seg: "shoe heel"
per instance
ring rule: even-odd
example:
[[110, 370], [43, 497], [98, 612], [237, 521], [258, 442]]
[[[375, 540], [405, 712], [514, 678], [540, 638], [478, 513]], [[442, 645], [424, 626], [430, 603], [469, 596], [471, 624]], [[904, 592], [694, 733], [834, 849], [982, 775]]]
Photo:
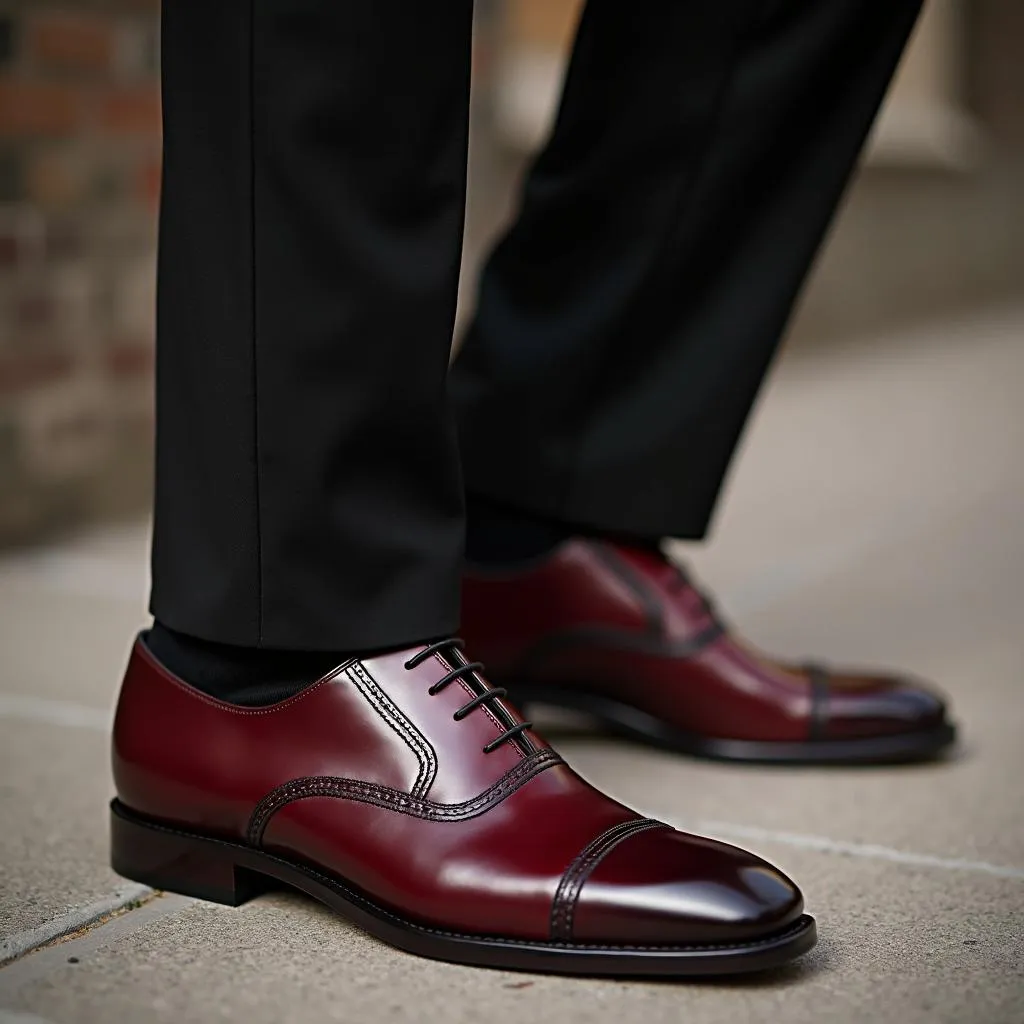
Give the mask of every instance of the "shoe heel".
[[231, 906], [239, 906], [275, 886], [270, 878], [239, 866], [230, 845], [201, 837], [191, 836], [148, 824], [135, 816], [116, 800], [111, 802], [111, 866], [117, 874], [157, 889]]

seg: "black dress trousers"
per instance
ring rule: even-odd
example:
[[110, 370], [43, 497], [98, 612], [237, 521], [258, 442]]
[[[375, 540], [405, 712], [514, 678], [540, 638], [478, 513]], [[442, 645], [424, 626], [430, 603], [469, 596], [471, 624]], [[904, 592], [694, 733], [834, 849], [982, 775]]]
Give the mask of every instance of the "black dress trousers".
[[447, 380], [463, 222], [472, 0], [166, 0], [163, 6], [164, 168], [158, 277], [157, 454], [152, 610], [165, 625], [199, 637], [254, 648], [363, 651], [450, 633], [457, 625], [464, 500], [460, 453], [470, 491], [567, 522], [647, 536], [700, 536], [753, 399], [916, 17], [920, 0], [670, 0], [642, 5], [590, 0], [584, 13], [556, 126], [525, 182], [520, 213], [484, 269], [475, 324]]
[[454, 424], [446, 393], [464, 213], [472, 0], [165, 0], [162, 18], [164, 170], [158, 266], [157, 443], [152, 612], [166, 625], [198, 637], [251, 647], [321, 650], [369, 649], [451, 631], [459, 619], [457, 598], [464, 501]]
[[804, 279], [840, 198], [920, 8], [920, 0], [780, 0], [736, 4], [707, 0], [642, 4], [590, 1], [583, 15], [554, 133], [525, 181], [518, 216], [481, 275], [477, 316], [452, 374], [468, 491], [592, 528], [648, 537], [702, 538], [731, 456]]

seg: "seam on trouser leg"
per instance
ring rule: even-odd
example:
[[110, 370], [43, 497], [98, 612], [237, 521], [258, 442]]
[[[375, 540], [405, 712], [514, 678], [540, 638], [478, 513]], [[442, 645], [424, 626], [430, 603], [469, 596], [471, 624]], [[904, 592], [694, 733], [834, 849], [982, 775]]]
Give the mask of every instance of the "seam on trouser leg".
[[263, 640], [263, 570], [262, 545], [262, 514], [260, 482], [259, 408], [257, 266], [256, 183], [255, 66], [256, 55], [255, 36], [255, 0], [249, 0], [248, 10], [249, 28], [249, 84], [250, 188], [251, 340], [251, 365], [253, 413], [252, 412], [256, 562], [256, 646], [261, 648]]

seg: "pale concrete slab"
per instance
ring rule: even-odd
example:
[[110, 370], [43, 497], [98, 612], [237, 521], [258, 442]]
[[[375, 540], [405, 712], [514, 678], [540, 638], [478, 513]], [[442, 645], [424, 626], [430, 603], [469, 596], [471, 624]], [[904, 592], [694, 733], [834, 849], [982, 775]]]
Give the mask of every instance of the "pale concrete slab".
[[146, 566], [145, 547], [148, 526], [141, 524], [92, 532], [51, 547], [6, 556], [0, 563], [0, 854], [4, 882], [0, 889], [0, 938], [12, 940], [74, 911], [107, 901], [127, 887], [108, 867], [106, 804], [112, 794], [109, 773], [109, 728], [115, 696], [133, 632], [145, 623]]
[[[739, 612], [762, 611], [814, 579], [830, 578], [839, 594], [849, 567], [871, 558], [873, 571], [886, 570], [875, 548], [898, 543], [913, 551], [919, 534], [939, 519], [948, 524], [974, 516], [978, 528], [969, 536], [968, 556], [1017, 549], [1016, 534], [986, 529], [983, 505], [1004, 505], [1019, 512], [1024, 491], [1024, 415], [1018, 386], [1024, 377], [1024, 309], [1008, 308], [843, 346], [783, 356], [752, 419], [723, 495], [709, 544], [681, 549], [715, 585], [726, 604]], [[918, 583], [930, 585], [928, 562], [920, 552]], [[985, 580], [983, 573], [974, 571], [966, 580]]]
[[99, 531], [52, 547], [0, 558], [0, 693], [74, 702], [101, 709], [111, 709], [133, 635], [149, 621], [145, 610], [148, 586], [147, 524], [133, 524], [115, 529]]
[[3, 873], [0, 888], [0, 938], [7, 938], [80, 907], [90, 904], [125, 885], [108, 867], [106, 804], [112, 794], [109, 776], [109, 744], [105, 734], [97, 730], [62, 727], [31, 722], [0, 720], [0, 864]]

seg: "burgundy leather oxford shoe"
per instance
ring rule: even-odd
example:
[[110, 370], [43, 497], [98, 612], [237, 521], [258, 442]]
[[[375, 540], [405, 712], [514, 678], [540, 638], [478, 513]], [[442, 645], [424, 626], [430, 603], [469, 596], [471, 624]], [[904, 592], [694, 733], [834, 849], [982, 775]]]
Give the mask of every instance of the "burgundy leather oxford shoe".
[[789, 666], [757, 652], [725, 628], [707, 600], [661, 552], [577, 537], [564, 543], [549, 556], [517, 571], [466, 570], [463, 587], [463, 632], [473, 649], [487, 660], [491, 676], [521, 705], [540, 703], [587, 711], [616, 733], [689, 754], [725, 760], [791, 763], [857, 763], [901, 761], [935, 756], [956, 738], [941, 699], [921, 683], [881, 675], [836, 673], [817, 666]]
[[698, 975], [761, 969], [785, 963], [814, 945], [815, 930], [794, 884], [771, 865], [735, 847], [675, 831], [608, 798], [576, 776], [463, 657], [455, 640], [362, 660], [350, 660], [289, 700], [267, 707], [241, 707], [218, 702], [171, 675], [148, 653], [143, 636], [135, 645], [121, 692], [113, 738], [112, 864], [116, 872], [155, 887], [235, 905], [282, 881], [323, 901], [375, 936], [408, 951], [450, 961], [506, 968], [602, 975]]

